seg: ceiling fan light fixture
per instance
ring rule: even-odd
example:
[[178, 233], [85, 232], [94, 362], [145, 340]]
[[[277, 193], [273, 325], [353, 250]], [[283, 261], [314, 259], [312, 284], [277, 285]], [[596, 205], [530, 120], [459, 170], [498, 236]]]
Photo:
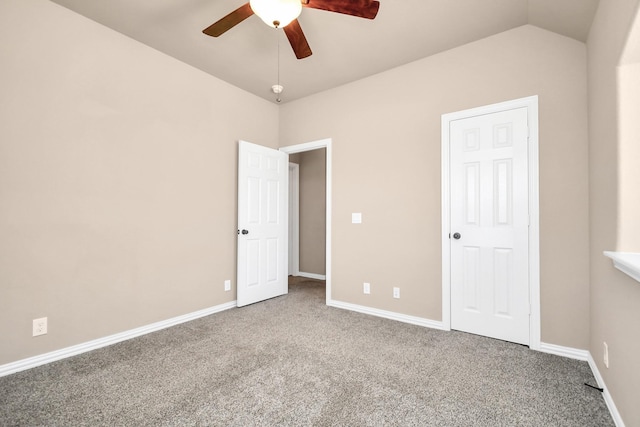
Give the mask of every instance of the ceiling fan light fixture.
[[250, 0], [250, 6], [254, 13], [260, 17], [266, 24], [274, 28], [282, 28], [289, 24], [299, 16], [302, 10], [301, 0]]

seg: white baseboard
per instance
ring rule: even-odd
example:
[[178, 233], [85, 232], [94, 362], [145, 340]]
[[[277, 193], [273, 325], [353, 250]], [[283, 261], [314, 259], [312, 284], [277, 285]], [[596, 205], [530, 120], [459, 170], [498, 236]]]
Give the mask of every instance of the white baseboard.
[[312, 279], [322, 280], [326, 280], [326, 275], [315, 274], [315, 273], [298, 272], [297, 275], [298, 276], [299, 276]]
[[[0, 366], [0, 377], [8, 375], [87, 352], [140, 336], [236, 307], [236, 301], [230, 302], [151, 324], [55, 351], [9, 363]], [[604, 388], [603, 397], [615, 423], [616, 427], [626, 427], [598, 369], [597, 365], [589, 351], [545, 343], [541, 343], [539, 351], [560, 356], [588, 362], [599, 387]], [[442, 322], [364, 306], [334, 300], [330, 300], [327, 305], [332, 307], [339, 308], [434, 329], [445, 330]], [[299, 273], [302, 277], [317, 278], [321, 276], [307, 273]]]
[[609, 392], [600, 373], [596, 363], [590, 352], [588, 358], [588, 362], [590, 367], [599, 386], [599, 387], [603, 388], [603, 396], [606, 404], [610, 412], [616, 426], [617, 427], [626, 427], [622, 419], [620, 414], [617, 409], [612, 397]]
[[440, 330], [444, 330], [442, 322], [414, 316], [383, 310], [373, 308], [334, 300], [330, 300], [327, 304], [329, 306], [348, 310], [402, 322], [431, 328]]
[[120, 342], [163, 329], [236, 307], [236, 300], [228, 303], [222, 304], [212, 307], [169, 319], [144, 326], [101, 338], [76, 345], [3, 365], [0, 365], [0, 377], [8, 375], [66, 358], [114, 344]]
[[589, 357], [589, 353], [588, 350], [584, 350], [573, 348], [567, 347], [541, 342], [538, 351], [542, 352], [556, 355], [569, 358], [583, 361], [587, 361]]
[[624, 423], [607, 388], [595, 362], [591, 354], [588, 350], [583, 350], [555, 345], [553, 344], [541, 343], [539, 351], [556, 355], [588, 362], [589, 365], [599, 387], [603, 388], [603, 397], [614, 421], [616, 427], [625, 427]]

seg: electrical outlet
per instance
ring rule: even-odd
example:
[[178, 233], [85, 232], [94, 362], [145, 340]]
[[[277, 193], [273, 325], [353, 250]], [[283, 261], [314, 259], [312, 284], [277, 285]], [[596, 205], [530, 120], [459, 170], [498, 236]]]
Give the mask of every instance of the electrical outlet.
[[393, 290], [393, 298], [399, 299], [400, 297], [400, 288], [398, 287], [394, 287]]
[[230, 291], [231, 289], [231, 281], [229, 280], [225, 280], [224, 283], [224, 290], [226, 291]]
[[34, 319], [33, 322], [33, 337], [42, 335], [47, 334], [47, 317], [43, 317], [45, 318]]
[[363, 283], [363, 290], [364, 294], [370, 294], [370, 283], [365, 283], [367, 282]]
[[609, 367], [609, 359], [608, 346], [606, 342], [603, 342], [603, 346], [604, 350], [603, 354], [604, 364], [608, 369]]

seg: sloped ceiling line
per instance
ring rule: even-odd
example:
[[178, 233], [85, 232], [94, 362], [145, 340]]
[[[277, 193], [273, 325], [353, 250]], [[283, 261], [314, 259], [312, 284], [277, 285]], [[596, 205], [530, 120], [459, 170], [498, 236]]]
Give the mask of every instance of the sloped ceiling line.
[[[299, 19], [314, 55], [298, 61], [292, 53], [284, 50], [281, 56], [282, 84], [286, 87], [282, 97], [283, 103], [339, 86], [468, 43], [529, 23], [585, 43], [599, 0], [451, 0], [380, 0], [380, 11], [374, 21], [312, 9], [305, 9]], [[109, 0], [50, 0], [214, 76], [263, 98], [275, 102], [271, 88], [274, 83], [276, 64], [276, 37], [282, 37], [282, 46], [289, 47], [284, 34], [267, 26], [257, 16], [252, 16], [220, 37], [214, 38], [202, 34], [202, 30], [220, 18], [243, 4], [246, 0]]]

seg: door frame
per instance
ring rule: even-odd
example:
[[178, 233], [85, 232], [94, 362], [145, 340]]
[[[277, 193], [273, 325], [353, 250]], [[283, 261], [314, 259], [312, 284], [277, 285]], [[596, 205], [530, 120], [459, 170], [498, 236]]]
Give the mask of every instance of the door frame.
[[295, 163], [289, 162], [289, 237], [288, 235], [289, 243], [289, 272], [295, 276], [299, 275], [299, 165]]
[[331, 300], [331, 227], [332, 211], [331, 198], [332, 143], [332, 138], [327, 138], [319, 140], [290, 146], [281, 147], [279, 150], [289, 154], [299, 153], [324, 148], [326, 149], [326, 228], [325, 233], [326, 255], [325, 265], [326, 285], [326, 304], [329, 304]]
[[538, 95], [518, 99], [451, 113], [443, 114], [441, 120], [441, 182], [442, 186], [441, 195], [442, 233], [441, 237], [442, 257], [442, 325], [444, 330], [451, 330], [451, 270], [450, 209], [450, 154], [449, 150], [450, 128], [450, 122], [457, 120], [514, 109], [526, 107], [528, 116], [528, 138], [529, 224], [529, 299], [530, 305], [529, 338], [529, 348], [540, 351], [541, 340], [540, 331], [540, 264], [539, 241], [539, 144], [538, 121]]

